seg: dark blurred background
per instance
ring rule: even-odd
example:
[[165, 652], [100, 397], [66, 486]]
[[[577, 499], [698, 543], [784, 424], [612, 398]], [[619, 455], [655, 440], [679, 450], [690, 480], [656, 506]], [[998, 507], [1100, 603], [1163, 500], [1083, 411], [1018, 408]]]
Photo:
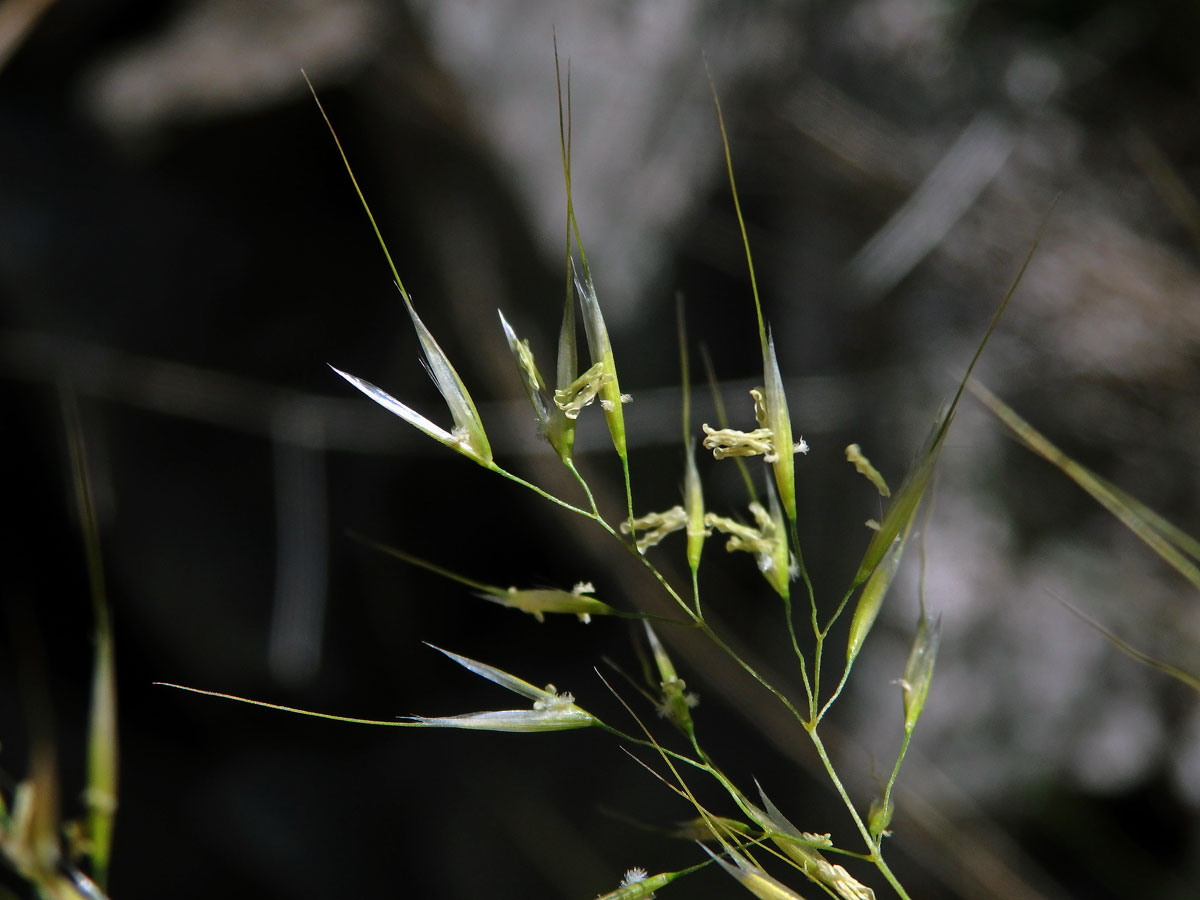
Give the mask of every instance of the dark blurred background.
[[[822, 604], [833, 604], [857, 567], [879, 499], [842, 457], [855, 440], [895, 486], [1044, 222], [1040, 246], [978, 374], [1063, 448], [1195, 535], [1200, 434], [1199, 10], [1192, 2], [987, 2], [860, 0], [832, 3], [293, 0], [6, 0], [0, 4], [0, 425], [6, 450], [0, 663], [0, 762], [6, 795], [26, 770], [26, 709], [41, 679], [52, 698], [67, 815], [79, 810], [93, 627], [58, 400], [64, 387], [79, 396], [97, 496], [117, 641], [122, 765], [112, 896], [591, 897], [613, 888], [630, 865], [662, 872], [695, 862], [697, 849], [632, 823], [668, 828], [691, 811], [607, 739], [584, 731], [538, 737], [369, 728], [307, 719], [151, 686], [163, 680], [341, 714], [385, 719], [506, 707], [512, 699], [422, 646], [424, 640], [573, 693], [585, 707], [632, 728], [591, 669], [605, 658], [637, 674], [636, 630], [616, 621], [532, 620], [354, 542], [352, 530], [492, 584], [566, 587], [585, 579], [613, 606], [663, 611], [655, 586], [598, 532], [420, 435], [346, 387], [325, 363], [359, 374], [448, 425], [391, 278], [299, 70], [306, 69], [332, 118], [419, 310], [473, 392], [503, 464], [571, 498], [577, 495], [535, 433], [495, 312], [500, 307], [551, 371], [563, 290], [564, 210], [552, 39], [571, 75], [575, 202], [626, 391], [638, 512], [677, 503], [682, 478], [675, 302], [682, 295], [692, 347], [707, 346], [735, 425], [752, 422], [747, 389], [760, 379], [751, 297], [703, 61], [720, 91], [761, 288], [790, 392], [795, 429], [813, 448], [798, 464], [802, 541]], [[1143, 650], [1178, 666], [1200, 668], [1199, 598], [1104, 511], [967, 401], [948, 441], [925, 540], [927, 600], [945, 630], [934, 687], [902, 780], [889, 858], [915, 898], [1192, 898], [1200, 862], [1200, 711], [1194, 693], [1123, 656], [1061, 605], [1075, 603]], [[803, 736], [722, 657], [667, 629], [681, 675], [700, 693], [699, 731], [716, 758], [748, 786], [754, 776], [798, 827], [858, 841]], [[912, 552], [829, 728], [829, 744], [861, 809], [895, 758], [903, 718], [897, 686], [917, 616], [918, 554]], [[777, 605], [749, 561], [710, 542], [702, 575], [708, 613], [763, 670], [798, 695]], [[620, 474], [597, 413], [582, 417], [579, 460], [610, 513], [620, 514]], [[701, 460], [709, 507], [730, 515], [744, 509], [743, 487], [729, 466]], [[669, 887], [663, 896], [732, 897], [741, 889], [715, 870]], [[684, 584], [681, 537], [653, 551], [666, 573]], [[715, 416], [697, 370], [695, 422]]]

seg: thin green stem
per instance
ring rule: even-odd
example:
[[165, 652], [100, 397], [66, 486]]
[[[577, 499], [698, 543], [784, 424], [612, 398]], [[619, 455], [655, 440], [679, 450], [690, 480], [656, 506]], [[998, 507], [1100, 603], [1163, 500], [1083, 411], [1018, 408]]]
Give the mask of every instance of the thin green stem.
[[674, 600], [693, 622], [699, 623], [703, 621], [698, 612], [693, 610], [680, 595], [670, 584], [662, 574], [637, 546], [635, 540], [626, 541], [605, 519], [597, 513], [582, 513], [597, 522], [618, 544], [641, 562], [670, 597]]
[[[651, 561], [633, 543], [625, 541], [611, 525], [598, 514], [590, 514], [577, 510], [595, 521], [611, 536], [639, 560], [667, 593], [693, 621], [709, 639], [728, 655], [752, 677], [777, 698], [796, 719], [807, 727], [807, 722], [789, 699], [781, 692], [767, 681], [718, 636], [697, 611], [692, 610]], [[793, 646], [801, 661], [801, 672], [810, 707], [813, 697], [803, 656], [795, 639], [793, 629]]]
[[787, 710], [808, 730], [809, 724], [786, 695], [772, 685], [764, 678], [738, 654], [703, 620], [698, 620], [696, 624], [707, 637], [765, 689], [776, 697]]
[[747, 817], [753, 819], [753, 812], [747, 802], [743, 793], [716, 765], [708, 755], [704, 754], [702, 758], [704, 762], [706, 771], [723, 787], [738, 806]]
[[381, 231], [352, 170], [347, 156], [327, 114], [323, 107], [312, 83], [302, 69], [301, 73], [309, 87], [321, 115], [330, 132], [360, 202], [370, 222], [373, 231], [383, 252], [394, 281], [405, 300], [409, 301], [409, 296], [396, 268]]
[[800, 664], [801, 673], [811, 716], [814, 709], [814, 694], [807, 670], [807, 661], [805, 655], [799, 646], [794, 624], [793, 609], [790, 597], [783, 597], [786, 624], [793, 649]]
[[209, 696], [311, 717], [347, 723], [377, 725], [392, 727], [423, 727], [423, 723], [391, 720], [381, 720], [353, 717], [324, 713], [241, 697], [236, 695], [214, 691], [205, 690], [167, 682], [152, 682], [158, 686], [164, 686], [198, 694]]
[[677, 293], [676, 298], [677, 337], [680, 355], [681, 385], [682, 396], [681, 403], [681, 418], [683, 445], [686, 451], [691, 440], [691, 402], [690, 363], [687, 345], [686, 328], [682, 293]]
[[624, 548], [633, 554], [651, 573], [669, 595], [673, 598], [694, 622], [701, 619], [698, 607], [698, 589], [693, 581], [693, 586], [697, 602], [697, 609], [694, 613], [678, 593], [666, 580], [658, 570], [636, 546], [636, 542], [632, 543], [625, 541], [615, 529], [600, 515], [591, 490], [582, 476], [572, 462], [568, 462], [567, 467], [574, 474], [586, 493], [593, 512], [584, 514], [595, 521]]
[[801, 670], [809, 706], [810, 720], [815, 720], [817, 704], [819, 700], [820, 668], [822, 635], [817, 627], [817, 607], [814, 588], [804, 564], [799, 542], [796, 519], [789, 519], [789, 539], [792, 554], [795, 560], [809, 600], [815, 639], [814, 665], [811, 684], [808, 676], [806, 657], [800, 649], [794, 626], [793, 609], [790, 598], [785, 598], [788, 630], [794, 650], [801, 663]]
[[819, 633], [819, 636], [823, 637], [827, 636], [834, 625], [844, 611], [855, 591], [857, 586], [851, 586], [845, 593], [841, 599], [835, 611], [824, 627]]
[[830, 779], [841, 798], [870, 851], [869, 859], [893, 888], [902, 900], [911, 900], [910, 896], [883, 859], [878, 845], [871, 835], [866, 825], [858, 813], [831, 761], [814, 725], [809, 730], [809, 735]]
[[795, 558], [798, 569], [809, 599], [815, 635], [819, 638], [820, 634], [817, 624], [817, 606], [814, 587], [805, 565], [798, 535], [798, 528], [796, 520], [792, 517], [789, 521], [789, 536], [791, 544], [791, 551]]
[[493, 463], [491, 470], [515, 483], [524, 486], [545, 499], [585, 518], [603, 521], [597, 512], [591, 512], [578, 507], [563, 500], [532, 483], [512, 473]]
[[693, 598], [695, 605], [695, 612], [697, 620], [702, 620], [702, 615], [699, 586], [698, 583], [698, 569], [693, 569], [691, 572]]
[[702, 624], [703, 620], [697, 612], [693, 611], [652, 562], [637, 548], [636, 543], [627, 542], [604, 521], [600, 520], [608, 532], [624, 547], [642, 563], [668, 594], [696, 624]]
[[844, 669], [838, 684], [831, 696], [821, 708], [815, 720], [818, 725], [822, 719], [838, 698], [846, 685], [852, 665], [852, 661], [849, 661]]
[[703, 771], [707, 770], [707, 764], [683, 754], [666, 748], [649, 740], [632, 736], [623, 732], [619, 729], [597, 720], [595, 727], [628, 743], [656, 750], [673, 758]]
[[813, 680], [814, 684], [810, 707], [811, 711], [811, 719], [814, 723], [818, 721], [817, 707], [819, 703], [824, 641], [823, 636], [818, 635], [815, 642], [814, 657], [814, 667]]
[[630, 472], [627, 454], [623, 453], [620, 456], [623, 472], [627, 505], [627, 510], [630, 533], [630, 541], [636, 544], [634, 525], [635, 516], [634, 516], [630, 476]]
[[876, 866], [898, 895], [903, 900], [912, 900], [907, 892], [877, 851], [871, 855], [871, 860]]
[[399, 549], [351, 531], [349, 536], [360, 543], [398, 559], [406, 563], [426, 570], [480, 592], [490, 593], [502, 590], [495, 586], [472, 579], [416, 556], [407, 553]]
[[[838, 698], [846, 685], [854, 660], [848, 660], [834, 692], [821, 708], [815, 719], [816, 724], [820, 722], [833, 704]], [[818, 646], [823, 645], [825, 639], [847, 605], [850, 598], [856, 589], [852, 586], [843, 596], [837, 608], [825, 627], [817, 635]]]
[[891, 775], [885, 789], [884, 798], [883, 796], [884, 809], [889, 809], [892, 802], [892, 795], [894, 787], [911, 741], [912, 732], [912, 728], [906, 728], [901, 748], [899, 753]]
[[563, 462], [580, 485], [586, 495], [593, 514], [596, 519], [602, 521], [602, 518], [590, 487], [582, 475], [575, 466], [573, 459], [568, 459]]
[[745, 223], [736, 186], [729, 143], [718, 94], [711, 73], [708, 69], [706, 59], [705, 64], [721, 136], [726, 167], [735, 211], [745, 251], [752, 294], [754, 301], [763, 359], [768, 357], [768, 343], [754, 267]]
[[688, 736], [697, 755], [705, 764], [711, 765], [711, 761], [708, 755], [700, 746], [696, 736], [694, 726], [690, 726], [688, 732]]
[[866, 825], [858, 813], [831, 761], [814, 724], [807, 729], [814, 746], [831, 781], [842, 800], [864, 840], [874, 855], [875, 844]]

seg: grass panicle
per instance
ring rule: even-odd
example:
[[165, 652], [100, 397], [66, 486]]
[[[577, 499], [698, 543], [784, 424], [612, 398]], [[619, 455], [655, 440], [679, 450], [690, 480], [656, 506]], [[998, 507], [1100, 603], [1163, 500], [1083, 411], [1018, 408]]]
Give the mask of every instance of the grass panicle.
[[[715, 87], [713, 96], [732, 197], [745, 251], [761, 351], [763, 385], [751, 391], [756, 427], [744, 432], [731, 427], [718, 400], [717, 428], [702, 424], [703, 447], [741, 467], [748, 494], [747, 517], [707, 507], [691, 424], [687, 338], [679, 306], [683, 440], [682, 502], [666, 510], [635, 517], [623, 404], [614, 352], [583, 243], [571, 191], [570, 80], [564, 92], [556, 51], [560, 143], [566, 199], [565, 295], [553, 389], [539, 371], [529, 344], [500, 312], [501, 327], [538, 427], [587, 496], [588, 507], [579, 507], [507, 472], [495, 460], [467, 389], [413, 307], [388, 254], [388, 261], [435, 381], [450, 410], [454, 428], [444, 430], [373, 385], [339, 371], [356, 388], [435, 439], [585, 519], [638, 560], [658, 588], [683, 611], [685, 622], [758, 683], [802, 728], [863, 843], [858, 850], [834, 844], [826, 830], [800, 831], [759, 789], [764, 808], [758, 808], [706, 752], [700, 734], [702, 720], [667, 648], [671, 634], [650, 627], [660, 617], [619, 610], [590, 596], [589, 584], [574, 589], [502, 587], [476, 580], [371, 541], [378, 549], [456, 582], [489, 601], [526, 612], [541, 621], [549, 614], [642, 618], [648, 655], [642, 649], [650, 690], [639, 690], [655, 715], [647, 715], [613, 692], [636, 727], [631, 735], [603, 721], [551, 685], [541, 689], [496, 667], [434, 647], [474, 674], [521, 696], [533, 707], [379, 721], [329, 715], [206, 691], [197, 692], [335, 721], [396, 726], [522, 732], [592, 728], [622, 742], [627, 750], [653, 751], [656, 765], [636, 757], [639, 764], [695, 810], [696, 817], [681, 835], [719, 845], [691, 868], [651, 875], [632, 869], [622, 884], [602, 897], [613, 900], [648, 897], [701, 867], [716, 864], [757, 897], [786, 900], [802, 896], [786, 879], [800, 880], [839, 900], [874, 900], [875, 891], [826, 857], [835, 853], [860, 859], [902, 900], [910, 897], [883, 856], [883, 842], [894, 806], [892, 791], [931, 683], [938, 638], [936, 620], [924, 615], [902, 681], [906, 722], [901, 751], [883, 794], [865, 818], [824, 745], [821, 719], [839, 697], [893, 581], [967, 378], [996, 322], [994, 318], [950, 404], [938, 418], [902, 485], [893, 493], [856, 444], [846, 449], [847, 459], [890, 501], [849, 588], [831, 613], [818, 599], [800, 552], [797, 524], [798, 493], [795, 455], [809, 452], [806, 441], [794, 438], [776, 341], [765, 320], [733, 173], [732, 157]], [[805, 703], [795, 702], [743, 659], [701, 614], [699, 572], [705, 541], [719, 534], [729, 552], [749, 553], [773, 593], [783, 598], [782, 613], [805, 693]], [[614, 524], [601, 515], [589, 484], [573, 461], [576, 418], [598, 400], [622, 468], [627, 518]], [[692, 601], [657, 567], [647, 552], [675, 531], [685, 532]], [[826, 697], [822, 690], [826, 643], [834, 624], [858, 591], [838, 686]], [[801, 637], [792, 618], [791, 581], [801, 578], [811, 606], [812, 634]], [[716, 785], [726, 809], [704, 806], [684, 774]], [[658, 718], [688, 739], [684, 750], [670, 749], [656, 735]], [[580, 373], [575, 315], [582, 316], [590, 365]], [[742, 462], [759, 455], [771, 469], [760, 488]], [[352, 182], [386, 255], [386, 246], [351, 171]], [[767, 871], [762, 861], [787, 871], [784, 879]]]
[[[538, 427], [587, 499], [580, 506], [509, 472], [497, 461], [471, 393], [413, 304], [340, 140], [312, 91], [411, 321], [427, 368], [453, 422], [445, 428], [370, 382], [335, 368], [344, 381], [402, 420], [473, 462], [538, 494], [595, 529], [596, 537], [635, 559], [650, 586], [681, 610], [674, 619], [618, 608], [596, 598], [590, 581], [571, 588], [501, 586], [467, 576], [372, 540], [354, 536], [369, 546], [454, 582], [481, 599], [544, 621], [547, 616], [573, 616], [597, 629], [611, 628], [614, 617], [642, 620], [633, 636], [645, 683], [625, 677], [641, 697], [631, 704], [596, 671], [634, 727], [614, 725], [577, 704], [573, 693], [534, 684], [490, 664], [427, 643], [466, 671], [523, 698], [522, 707], [381, 719], [342, 716], [181, 685], [159, 683], [191, 693], [345, 724], [521, 733], [590, 729], [618, 742], [639, 767], [689, 807], [689, 820], [674, 828], [646, 827], [699, 845], [694, 866], [652, 874], [636, 866], [598, 900], [649, 900], [675, 882], [713, 865], [761, 900], [799, 900], [799, 886], [837, 900], [875, 900], [877, 891], [832, 859], [838, 859], [901, 900], [911, 897], [884, 855], [898, 803], [896, 786], [931, 691], [941, 636], [940, 617], [925, 607], [922, 525], [920, 615], [903, 671], [897, 674], [904, 723], [893, 768], [870, 801], [851, 795], [852, 784], [828, 748], [824, 716], [840, 698], [890, 592], [921, 509], [929, 510], [934, 474], [964, 390], [970, 389], [1021, 442], [1076, 482], [1194, 587], [1200, 590], [1200, 542], [1068, 456], [971, 375], [1037, 249], [1041, 230], [995, 312], [949, 402], [941, 410], [895, 492], [856, 443], [845, 447], [845, 457], [888, 503], [841, 598], [818, 596], [801, 552], [797, 519], [803, 495], [795, 459], [810, 449], [794, 432], [775, 336], [766, 318], [734, 174], [733, 156], [715, 83], [709, 78], [731, 196], [744, 250], [762, 367], [762, 385], [752, 390], [754, 428], [730, 427], [706, 352], [701, 348], [714, 390], [717, 426], [692, 427], [689, 356], [682, 301], [678, 301], [683, 466], [680, 504], [635, 517], [629, 449], [618, 370], [572, 196], [569, 69], [565, 88], [555, 46], [560, 144], [566, 203], [565, 286], [553, 385], [542, 376], [530, 345], [498, 309], [501, 328]], [[64, 846], [56, 747], [35, 721], [27, 776], [7, 795], [0, 793], [0, 853], [43, 900], [103, 900], [110, 860], [118, 784], [114, 642], [104, 583], [97, 523], [77, 409], [68, 391], [63, 402], [94, 611], [96, 640], [83, 827]], [[739, 667], [773, 705], [769, 713], [747, 703], [752, 729], [779, 731], [769, 714], [789, 716], [798, 739], [808, 743], [842, 806], [842, 819], [824, 830], [802, 831], [756, 782], [759, 805], [715, 760], [701, 736], [706, 714], [678, 672], [706, 674], [672, 642], [682, 628]], [[768, 585], [756, 587], [785, 627], [805, 697], [795, 700], [749, 663], [702, 613], [699, 574], [705, 543], [715, 536], [729, 553], [748, 553]], [[592, 486], [574, 465], [577, 418], [598, 403], [622, 469], [625, 519], [614, 523], [601, 514]], [[696, 440], [718, 460], [733, 459], [747, 488], [745, 511], [707, 508]], [[1142, 652], [1079, 609], [1066, 605], [1125, 654], [1200, 691], [1200, 676]], [[680, 530], [685, 536], [690, 584], [673, 584], [674, 575], [647, 552]], [[799, 578], [811, 608], [811, 635], [794, 621], [791, 584]], [[846, 630], [845, 659], [826, 645], [852, 603]], [[582, 319], [588, 366], [580, 372], [577, 317]], [[751, 473], [745, 461], [759, 456], [771, 472]]]

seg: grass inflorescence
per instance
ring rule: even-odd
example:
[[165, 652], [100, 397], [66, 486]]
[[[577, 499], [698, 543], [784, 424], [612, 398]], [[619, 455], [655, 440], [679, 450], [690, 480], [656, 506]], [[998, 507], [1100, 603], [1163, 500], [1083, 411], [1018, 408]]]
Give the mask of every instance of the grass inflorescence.
[[[649, 752], [652, 763], [637, 757], [670, 791], [692, 805], [696, 814], [688, 835], [701, 842], [694, 867], [652, 874], [634, 868], [605, 898], [648, 898], [698, 869], [716, 865], [758, 898], [795, 898], [811, 888], [844, 900], [874, 898], [875, 890], [831, 857], [857, 861], [857, 872], [904, 899], [910, 896], [884, 857], [896, 781], [932, 680], [939, 636], [938, 619], [922, 610], [906, 667], [899, 673], [904, 719], [900, 753], [878, 797], [864, 801], [851, 796], [822, 738], [822, 720], [838, 700], [889, 592], [976, 355], [951, 402], [936, 418], [928, 438], [899, 487], [893, 492], [857, 444], [845, 449], [846, 459], [889, 500], [850, 583], [832, 602], [818, 596], [804, 559], [797, 522], [797, 486], [809, 445], [793, 428], [777, 347], [757, 287], [753, 258], [739, 203], [732, 155], [715, 87], [713, 95], [730, 188], [748, 266], [755, 322], [761, 353], [761, 382], [729, 422], [719, 408], [717, 425], [692, 426], [686, 333], [680, 309], [679, 327], [683, 382], [682, 503], [665, 510], [638, 511], [622, 406], [631, 399], [621, 389], [617, 357], [605, 323], [597, 278], [588, 262], [571, 190], [570, 88], [559, 79], [560, 139], [566, 200], [565, 292], [553, 381], [539, 369], [530, 345], [499, 311], [500, 326], [539, 430], [579, 488], [578, 497], [560, 496], [510, 472], [495, 458], [479, 411], [450, 359], [419, 316], [335, 133], [334, 140], [411, 319], [429, 370], [448, 408], [452, 425], [444, 428], [360, 376], [335, 369], [346, 381], [387, 410], [467, 459], [586, 520], [643, 566], [673, 605], [671, 618], [613, 606], [584, 582], [568, 588], [523, 588], [492, 585], [455, 569], [362, 539], [402, 560], [457, 582], [481, 598], [543, 619], [555, 615], [577, 616], [581, 621], [627, 618], [645, 619], [642, 635], [653, 687], [646, 693], [653, 715], [641, 714], [612, 687], [629, 719], [627, 724], [601, 719], [592, 703], [549, 685], [541, 688], [490, 664], [435, 647], [448, 659], [526, 700], [520, 708], [473, 711], [447, 716], [408, 716], [399, 721], [357, 719], [249, 700], [257, 705], [345, 722], [407, 727], [526, 732], [591, 729], [613, 736], [630, 751]], [[856, 846], [838, 846], [817, 823], [793, 824], [760, 787], [737, 784], [707, 750], [695, 696], [654, 626], [694, 628], [750, 676], [801, 726], [859, 837]], [[722, 541], [727, 552], [749, 555], [778, 602], [804, 695], [791, 696], [754, 668], [705, 617], [700, 578], [708, 540]], [[574, 438], [578, 418], [599, 405], [624, 477], [624, 519], [614, 523], [601, 514], [590, 483], [574, 464]], [[709, 509], [695, 455], [703, 450], [742, 468], [747, 490], [746, 506], [739, 510]], [[689, 584], [675, 584], [654, 561], [658, 546], [676, 532], [684, 532]], [[726, 802], [719, 810], [703, 803], [696, 785], [705, 779], [719, 787]], [[829, 643], [835, 627], [849, 616], [846, 651], [832, 652]], [[662, 728], [674, 729], [684, 740], [683, 749], [671, 749]], [[578, 359], [577, 320], [582, 318], [587, 360]], [[761, 478], [752, 472], [756, 457], [766, 466]]]

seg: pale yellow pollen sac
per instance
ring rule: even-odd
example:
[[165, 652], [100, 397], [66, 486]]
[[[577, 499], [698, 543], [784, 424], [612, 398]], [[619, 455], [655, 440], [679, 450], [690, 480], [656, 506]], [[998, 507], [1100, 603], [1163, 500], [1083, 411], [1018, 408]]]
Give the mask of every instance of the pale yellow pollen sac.
[[762, 538], [761, 533], [753, 527], [714, 513], [707, 513], [704, 518], [705, 525], [716, 528], [723, 533], [736, 537], [744, 541], [751, 542]]
[[[763, 388], [750, 389], [755, 409], [755, 417], [759, 427], [753, 431], [747, 432], [729, 428], [715, 429], [706, 424], [701, 425], [706, 435], [703, 444], [704, 448], [713, 451], [715, 459], [763, 455], [765, 463], [774, 464], [779, 460], [779, 451], [775, 444], [775, 435], [769, 424], [769, 416]], [[791, 445], [791, 453], [807, 454], [809, 450], [807, 442], [802, 438]]]
[[[644, 532], [636, 541], [637, 550], [642, 553], [659, 543], [672, 532], [685, 529], [688, 524], [687, 513], [680, 504], [662, 512], [652, 512], [632, 520], [632, 530]], [[630, 522], [623, 522], [619, 525], [622, 532], [628, 535], [631, 531]]]
[[748, 507], [756, 522], [759, 531], [767, 538], [773, 538], [775, 535], [775, 526], [771, 516], [761, 504], [755, 501], [750, 503]]
[[764, 396], [764, 388], [760, 387], [749, 391], [754, 403], [755, 418], [761, 428], [769, 428], [769, 420], [766, 402]]
[[763, 455], [768, 462], [773, 462], [776, 458], [773, 442], [773, 432], [768, 428], [758, 428], [751, 432], [745, 432], [734, 429], [714, 429], [703, 423], [702, 427], [706, 435], [703, 441], [703, 448], [713, 451], [714, 457], [719, 460], [729, 457], [746, 457]]
[[704, 521], [705, 525], [713, 527], [729, 536], [726, 546], [728, 552], [744, 551], [754, 554], [760, 570], [765, 573], [774, 567], [774, 552], [778, 538], [775, 534], [774, 525], [766, 511], [757, 503], [751, 503], [750, 509], [758, 524], [756, 528], [713, 513], [706, 514]]
[[[780, 544], [785, 538], [779, 531], [767, 510], [754, 501], [749, 508], [756, 521], [756, 528], [710, 512], [704, 516], [704, 524], [714, 528], [729, 536], [726, 546], [727, 552], [743, 551], [753, 554], [760, 572], [772, 580], [770, 575], [776, 568], [777, 551], [781, 549]], [[795, 578], [799, 572], [795, 557], [788, 555], [787, 580]]]
[[584, 407], [588, 406], [594, 401], [601, 390], [614, 380], [614, 374], [603, 372], [603, 363], [596, 363], [565, 388], [554, 390], [554, 404], [570, 419], [576, 419]]

